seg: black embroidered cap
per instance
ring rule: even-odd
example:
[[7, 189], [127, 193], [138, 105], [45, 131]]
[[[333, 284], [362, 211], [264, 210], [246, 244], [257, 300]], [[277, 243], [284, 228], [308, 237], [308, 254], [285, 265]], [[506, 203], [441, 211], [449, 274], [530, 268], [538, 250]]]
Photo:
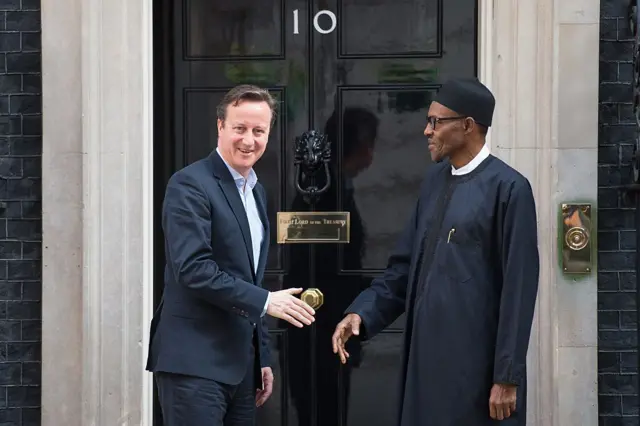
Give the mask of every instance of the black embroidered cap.
[[455, 79], [447, 81], [440, 89], [433, 100], [459, 114], [473, 118], [476, 122], [490, 128], [495, 105], [495, 99], [491, 91], [476, 78], [469, 78], [465, 79]]

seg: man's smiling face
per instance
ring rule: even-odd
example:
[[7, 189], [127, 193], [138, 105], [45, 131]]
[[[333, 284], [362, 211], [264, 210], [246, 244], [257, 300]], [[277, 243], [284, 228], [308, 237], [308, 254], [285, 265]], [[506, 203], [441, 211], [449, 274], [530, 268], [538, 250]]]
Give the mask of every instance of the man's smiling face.
[[272, 112], [268, 104], [263, 101], [241, 100], [237, 105], [231, 104], [227, 106], [225, 120], [217, 120], [218, 134], [218, 147], [223, 157], [228, 164], [242, 175], [246, 177], [249, 171], [265, 152], [268, 141], [272, 116]]

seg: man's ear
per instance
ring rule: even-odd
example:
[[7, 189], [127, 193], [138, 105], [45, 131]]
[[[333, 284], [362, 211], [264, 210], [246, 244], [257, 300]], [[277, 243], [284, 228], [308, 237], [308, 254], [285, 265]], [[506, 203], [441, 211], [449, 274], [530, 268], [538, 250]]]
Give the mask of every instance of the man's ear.
[[472, 132], [476, 126], [475, 120], [472, 118], [469, 117], [464, 120], [464, 126], [465, 134], [469, 134], [472, 133]]
[[217, 119], [217, 124], [218, 132], [220, 132], [224, 126], [224, 121], [220, 119]]

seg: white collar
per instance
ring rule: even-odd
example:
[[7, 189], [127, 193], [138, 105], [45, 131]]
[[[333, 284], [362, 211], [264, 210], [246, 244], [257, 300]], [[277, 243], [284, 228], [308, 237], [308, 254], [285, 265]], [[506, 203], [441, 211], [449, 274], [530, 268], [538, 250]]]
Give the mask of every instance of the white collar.
[[452, 175], [461, 175], [468, 174], [480, 165], [485, 159], [489, 157], [490, 153], [489, 149], [486, 144], [485, 144], [477, 155], [467, 164], [456, 170], [452, 165]]

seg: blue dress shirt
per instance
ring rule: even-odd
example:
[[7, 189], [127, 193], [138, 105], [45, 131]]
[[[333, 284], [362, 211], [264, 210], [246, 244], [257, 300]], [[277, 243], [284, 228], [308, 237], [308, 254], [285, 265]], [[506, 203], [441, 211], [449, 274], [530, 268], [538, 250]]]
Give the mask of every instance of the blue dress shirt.
[[[235, 182], [246, 213], [250, 229], [251, 238], [254, 262], [254, 272], [257, 272], [261, 251], [261, 245], [264, 238], [264, 227], [261, 221], [259, 213], [253, 193], [253, 189], [257, 183], [258, 179], [255, 171], [251, 169], [246, 180], [241, 174], [228, 164], [221, 154], [217, 147], [216, 151], [223, 161], [229, 170]], [[262, 314], [263, 317], [266, 313], [270, 298], [269, 292]]]

